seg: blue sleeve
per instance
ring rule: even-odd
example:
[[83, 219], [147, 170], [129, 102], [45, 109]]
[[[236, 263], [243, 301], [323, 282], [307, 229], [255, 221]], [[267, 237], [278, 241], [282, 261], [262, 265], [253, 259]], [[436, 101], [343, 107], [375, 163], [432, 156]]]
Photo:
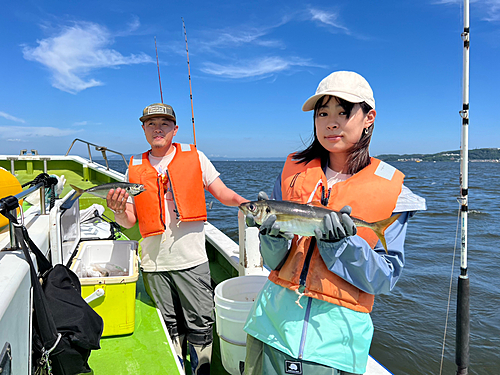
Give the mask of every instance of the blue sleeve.
[[382, 294], [390, 292], [394, 287], [401, 274], [404, 264], [404, 243], [407, 227], [407, 222], [411, 212], [402, 212], [400, 217], [386, 230], [385, 235], [389, 254], [386, 254], [380, 240], [373, 251], [364, 239], [359, 236], [351, 236], [337, 242], [330, 242], [318, 241], [318, 246], [320, 253], [328, 268], [333, 272], [358, 288], [370, 294]]
[[282, 200], [281, 180], [281, 178], [282, 172], [281, 171], [275, 182], [275, 184], [271, 195], [271, 199], [278, 200]]
[[[264, 262], [269, 268], [273, 270], [277, 268], [286, 256], [288, 254], [289, 246], [289, 242], [287, 239], [280, 237], [274, 237], [266, 235], [259, 235], [260, 243], [260, 251], [263, 258]], [[271, 199], [282, 200], [281, 185], [281, 172], [276, 180], [271, 197]]]
[[276, 269], [282, 262], [288, 253], [289, 249], [289, 241], [282, 237], [275, 237], [267, 235], [259, 235], [260, 243], [260, 251], [265, 264], [272, 270]]

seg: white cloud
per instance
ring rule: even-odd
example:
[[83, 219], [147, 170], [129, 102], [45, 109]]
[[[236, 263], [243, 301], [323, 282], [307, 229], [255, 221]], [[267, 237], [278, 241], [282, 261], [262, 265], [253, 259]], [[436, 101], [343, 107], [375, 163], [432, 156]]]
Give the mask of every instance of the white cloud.
[[5, 119], [17, 122], [24, 123], [25, 123], [25, 120], [18, 118], [15, 117], [4, 112], [1, 112], [0, 110], [0, 117], [4, 117]]
[[319, 24], [330, 26], [341, 30], [347, 34], [351, 34], [350, 33], [349, 29], [342, 25], [338, 21], [338, 14], [336, 13], [329, 12], [316, 9], [309, 9], [310, 14], [313, 21], [321, 22]]
[[[470, 3], [472, 9], [477, 7], [477, 8], [481, 13], [485, 14], [482, 19], [489, 22], [493, 22], [500, 21], [500, 0], [471, 0]], [[449, 4], [454, 5], [454, 4], [458, 5], [462, 7], [463, 0], [437, 0], [433, 3], [438, 4]]]
[[64, 129], [60, 129], [52, 127], [41, 127], [7, 126], [0, 126], [0, 139], [12, 141], [17, 140], [26, 139], [30, 139], [42, 137], [61, 137], [81, 132], [84, 130]]
[[286, 59], [279, 57], [265, 57], [259, 60], [246, 61], [239, 64], [233, 64], [225, 65], [208, 62], [204, 64], [204, 68], [200, 69], [205, 73], [227, 78], [240, 78], [257, 77], [288, 70], [295, 66], [318, 66], [313, 64], [309, 60], [297, 58]]
[[139, 18], [135, 16], [132, 21], [128, 23], [128, 32], [131, 33], [132, 33], [139, 29], [140, 25], [140, 23]]
[[234, 45], [238, 45], [255, 42], [262, 36], [263, 36], [267, 33], [264, 30], [254, 29], [252, 30], [234, 31], [234, 33], [230, 31], [222, 31], [215, 39], [207, 43], [213, 46], [223, 45], [221, 46]]
[[[80, 22], [65, 28], [58, 35], [37, 41], [38, 47], [23, 46], [24, 59], [38, 62], [47, 67], [52, 74], [52, 85], [60, 90], [71, 93], [76, 93], [91, 87], [103, 85], [103, 83], [93, 78], [86, 78], [92, 71], [102, 68], [116, 67], [122, 65], [126, 65], [155, 62], [151, 57], [143, 53], [124, 56], [117, 51], [106, 47], [112, 44], [113, 40], [112, 36], [105, 27], [94, 23]], [[132, 29], [138, 25], [132, 25]]]
[[224, 48], [230, 48], [239, 47], [245, 45], [253, 45], [271, 48], [282, 48], [284, 44], [280, 41], [268, 39], [263, 39], [274, 27], [263, 27], [261, 28], [226, 29], [222, 30], [208, 31], [204, 32], [204, 39], [202, 43], [199, 43], [199, 49], [214, 52], [215, 49]]
[[[219, 58], [221, 62], [206, 61], [200, 70], [207, 74], [230, 79], [255, 78], [259, 79], [282, 72], [288, 71], [298, 67], [323, 67], [313, 63], [311, 59], [299, 57], [271, 56], [267, 53], [263, 56], [256, 57], [251, 60], [240, 60], [236, 58], [236, 48], [245, 49], [255, 56], [262, 50], [273, 48], [272, 54], [274, 55], [277, 49], [285, 50], [287, 46], [283, 41], [269, 37], [274, 30], [293, 21], [304, 22], [317, 21], [323, 26], [342, 30], [346, 35], [351, 32], [337, 21], [337, 14], [325, 12], [314, 9], [308, 9], [305, 13], [297, 11], [271, 24], [259, 27], [242, 26], [235, 28], [228, 28], [203, 32], [203, 39], [196, 44], [199, 53], [208, 52]], [[254, 47], [263, 47], [258, 50]]]
[[119, 37], [128, 36], [134, 34], [136, 34], [136, 31], [138, 31], [141, 25], [138, 17], [137, 16], [133, 16], [132, 20], [127, 24], [127, 28], [123, 31], [117, 32], [113, 35], [116, 36], [121, 36]]
[[486, 14], [483, 20], [491, 22], [500, 21], [500, 0], [487, 0], [479, 4], [484, 8]]
[[79, 121], [81, 122], [77, 122], [73, 123], [73, 126], [83, 126], [87, 125], [87, 121]]

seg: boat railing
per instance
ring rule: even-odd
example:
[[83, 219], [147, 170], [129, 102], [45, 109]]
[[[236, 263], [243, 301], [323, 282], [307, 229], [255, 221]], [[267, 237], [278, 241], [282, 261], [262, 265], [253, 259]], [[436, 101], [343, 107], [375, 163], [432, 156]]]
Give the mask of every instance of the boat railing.
[[[40, 211], [42, 215], [46, 214], [45, 194], [44, 183], [41, 182], [13, 196], [19, 201], [27, 196], [32, 193], [39, 189], [40, 195]], [[9, 224], [10, 240], [10, 248], [15, 248], [16, 243], [14, 231], [14, 227], [12, 223]], [[7, 208], [5, 203], [0, 199], [0, 212]], [[12, 216], [17, 217], [17, 208], [10, 211]], [[23, 223], [23, 214], [21, 211], [21, 223]]]
[[255, 227], [248, 227], [245, 223], [245, 218], [243, 213], [239, 209], [238, 214], [239, 254], [239, 267], [238, 272], [240, 276], [251, 275], [268, 275], [269, 271], [265, 266], [260, 253], [260, 247], [259, 230]]
[[104, 146], [100, 146], [81, 139], [75, 138], [77, 139], [74, 139], [71, 145], [65, 155], [67, 157], [69, 153], [76, 142], [79, 141], [87, 145], [88, 152], [89, 156], [89, 159], [92, 163], [91, 146], [95, 147], [95, 151], [100, 151], [104, 160], [106, 164], [106, 169], [109, 170], [108, 160], [106, 152], [108, 151], [109, 152], [114, 153], [121, 156], [123, 160], [127, 167], [128, 169], [128, 163], [124, 155], [121, 153], [117, 151], [112, 150]]

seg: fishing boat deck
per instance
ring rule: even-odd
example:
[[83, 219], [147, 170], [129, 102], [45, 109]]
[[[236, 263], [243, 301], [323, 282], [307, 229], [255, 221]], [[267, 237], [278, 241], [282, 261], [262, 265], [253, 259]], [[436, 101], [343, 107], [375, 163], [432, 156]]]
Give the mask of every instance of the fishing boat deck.
[[89, 364], [95, 374], [178, 374], [177, 365], [155, 307], [145, 290], [141, 276], [137, 282], [135, 328], [134, 333], [127, 335], [106, 337], [101, 339], [101, 349], [91, 353]]
[[[89, 359], [89, 363], [94, 375], [115, 374], [172, 374], [179, 373], [178, 365], [171, 349], [164, 325], [154, 304], [146, 292], [141, 273], [136, 285], [135, 324], [135, 328], [133, 333], [127, 335], [103, 337], [100, 342], [102, 349], [93, 351]], [[81, 168], [74, 170], [64, 168], [58, 169], [51, 168], [46, 172], [52, 175], [64, 176], [66, 180], [61, 197], [72, 191], [71, 184], [80, 188], [85, 189], [101, 184], [111, 182], [115, 180], [99, 173], [90, 174], [90, 179], [84, 179]], [[222, 365], [219, 348], [219, 341], [214, 325], [214, 339], [212, 365], [212, 374], [227, 374]], [[95, 203], [103, 205], [105, 209], [104, 215], [114, 220], [114, 214], [107, 208], [104, 200], [89, 194], [85, 194], [80, 197], [80, 209], [85, 209]], [[30, 182], [44, 170], [42, 169], [16, 169], [16, 177], [21, 185]], [[137, 226], [123, 231], [127, 237], [133, 239], [141, 239]], [[190, 372], [189, 354], [185, 368]], [[0, 164], [3, 168], [8, 169], [9, 165]], [[30, 207], [25, 202], [24, 207]]]
[[[141, 274], [136, 284], [135, 325], [134, 332], [126, 335], [101, 338], [101, 350], [92, 351], [89, 362], [94, 374], [170, 374], [181, 373], [169, 343], [169, 338], [160, 315], [145, 290]], [[47, 165], [35, 157], [30, 161], [16, 160], [14, 164], [16, 177], [21, 184], [29, 182], [45, 170], [47, 174], [64, 175], [66, 182], [61, 196], [65, 196], [71, 189], [70, 184], [83, 189], [98, 185], [115, 181], [122, 181], [124, 175], [79, 157], [50, 156]], [[207, 240], [206, 245], [209, 258], [213, 286], [228, 278], [238, 276], [239, 254], [237, 245], [211, 224], [207, 222], [206, 227]], [[211, 374], [227, 374], [221, 362], [219, 341], [214, 324], [214, 338]], [[104, 215], [113, 220], [115, 215], [106, 207], [105, 200], [85, 193], [79, 200], [81, 209], [85, 209], [95, 203], [102, 205], [105, 209]], [[371, 374], [389, 374], [379, 365], [370, 357], [367, 372]], [[128, 238], [140, 241], [141, 237], [137, 225], [123, 232]], [[0, 157], [0, 166], [8, 170], [12, 170], [12, 162], [9, 158]], [[42, 226], [48, 227], [48, 217], [40, 217]], [[4, 230], [0, 235], [0, 243], [9, 234]], [[186, 365], [186, 372], [190, 373], [189, 356]]]

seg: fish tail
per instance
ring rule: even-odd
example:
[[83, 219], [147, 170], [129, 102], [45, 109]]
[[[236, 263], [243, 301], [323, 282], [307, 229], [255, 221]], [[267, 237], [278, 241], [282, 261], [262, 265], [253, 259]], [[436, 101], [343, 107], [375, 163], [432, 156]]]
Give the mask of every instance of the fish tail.
[[387, 228], [399, 218], [401, 214], [397, 214], [397, 215], [390, 216], [389, 218], [373, 223], [372, 222], [370, 226], [371, 228], [380, 240], [385, 250], [386, 254], [388, 254], [387, 245], [386, 240], [384, 234]]
[[84, 192], [84, 190], [75, 186], [71, 184], [70, 183], [71, 188], [72, 188], [78, 193], [71, 199], [74, 200], [75, 200], [81, 196]]

